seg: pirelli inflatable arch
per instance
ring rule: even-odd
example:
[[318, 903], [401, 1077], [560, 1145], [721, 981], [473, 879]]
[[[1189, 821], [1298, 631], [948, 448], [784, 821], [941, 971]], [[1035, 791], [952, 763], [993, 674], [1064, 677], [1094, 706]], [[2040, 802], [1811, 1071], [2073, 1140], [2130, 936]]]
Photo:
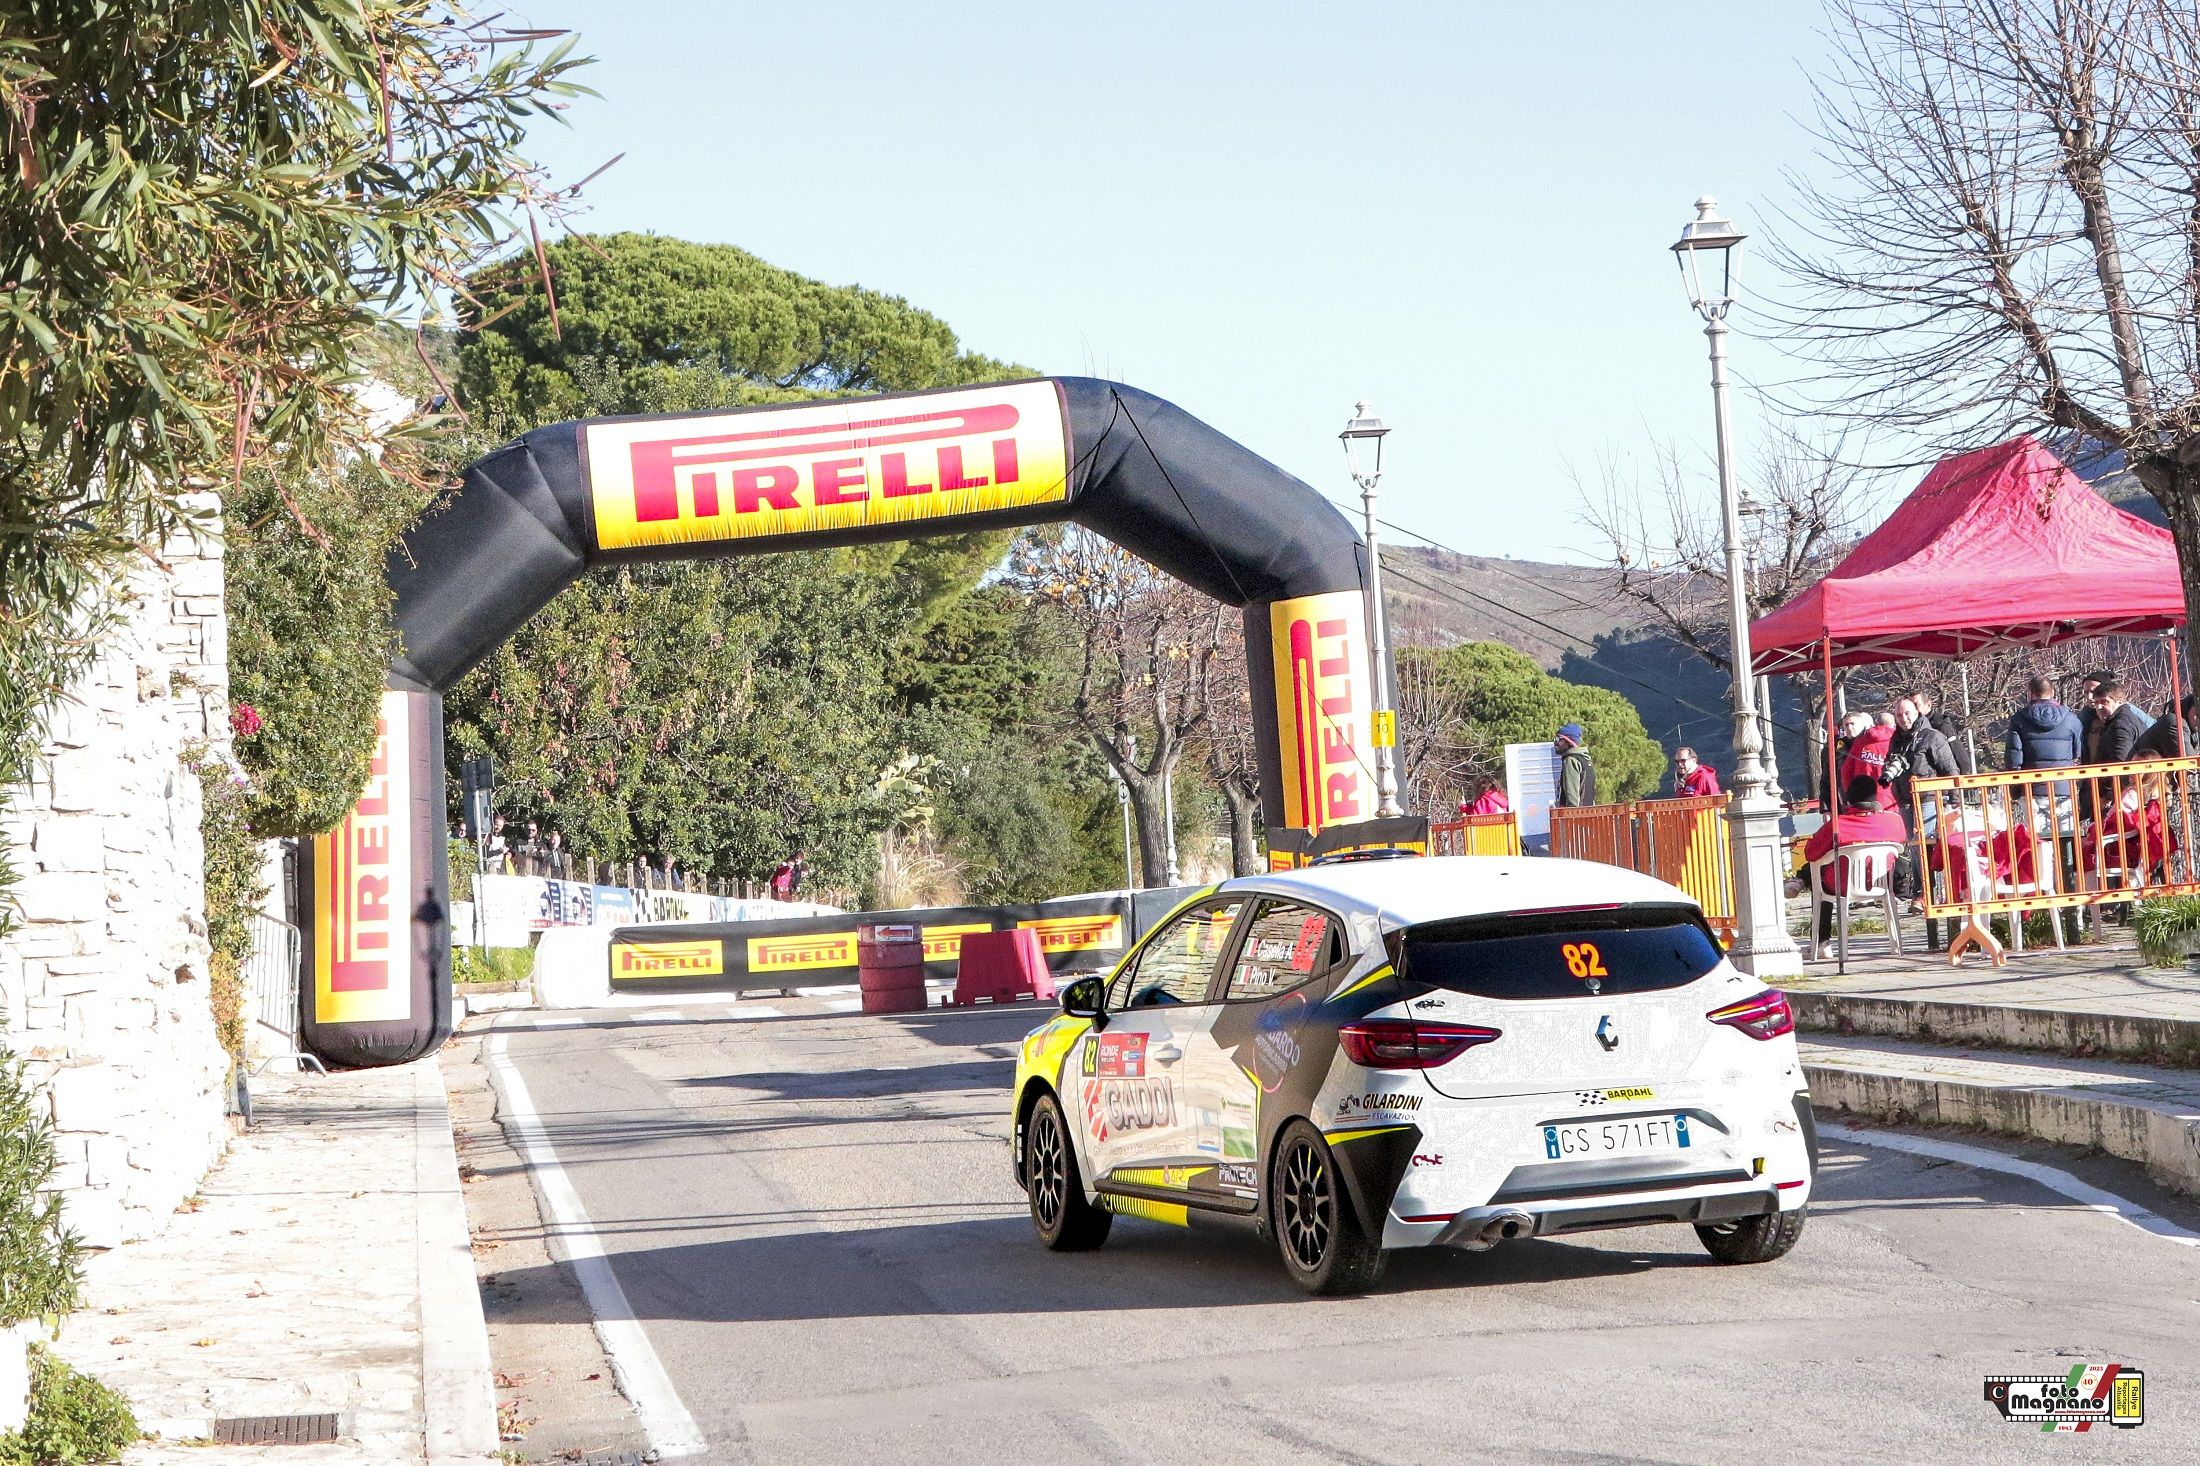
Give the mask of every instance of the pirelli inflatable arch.
[[369, 784], [346, 823], [312, 843], [303, 878], [311, 944], [303, 988], [304, 1040], [326, 1062], [357, 1066], [404, 1063], [436, 1050], [452, 1028], [441, 694], [585, 570], [600, 564], [759, 553], [1063, 520], [1082, 524], [1243, 613], [1268, 825], [1305, 846], [1326, 830], [1372, 819], [1375, 789], [1367, 750], [1370, 698], [1361, 540], [1349, 521], [1310, 487], [1167, 402], [1123, 385], [1078, 377], [693, 414], [588, 420], [538, 428], [470, 465], [458, 490], [408, 534], [388, 565], [398, 637]]

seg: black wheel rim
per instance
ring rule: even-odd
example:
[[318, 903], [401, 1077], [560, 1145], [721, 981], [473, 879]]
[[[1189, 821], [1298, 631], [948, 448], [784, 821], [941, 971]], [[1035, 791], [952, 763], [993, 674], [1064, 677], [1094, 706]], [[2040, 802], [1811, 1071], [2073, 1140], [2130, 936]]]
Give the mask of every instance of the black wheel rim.
[[1062, 1133], [1051, 1106], [1039, 1108], [1034, 1117], [1031, 1144], [1030, 1182], [1033, 1211], [1041, 1227], [1051, 1231], [1058, 1223], [1063, 1213], [1067, 1187], [1066, 1159]]
[[1285, 1246], [1296, 1264], [1308, 1272], [1319, 1267], [1329, 1248], [1334, 1226], [1334, 1200], [1325, 1159], [1312, 1144], [1302, 1138], [1292, 1143], [1285, 1156], [1280, 1192]]

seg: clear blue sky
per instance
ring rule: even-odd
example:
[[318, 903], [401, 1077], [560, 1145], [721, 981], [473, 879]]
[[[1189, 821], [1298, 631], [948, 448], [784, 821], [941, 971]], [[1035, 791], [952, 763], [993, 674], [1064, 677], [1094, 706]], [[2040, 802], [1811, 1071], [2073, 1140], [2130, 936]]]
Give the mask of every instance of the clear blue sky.
[[[1823, 51], [1811, 0], [1514, 4], [876, 4], [747, 6], [695, 0], [529, 0], [518, 9], [538, 24], [577, 28], [601, 96], [537, 132], [536, 152], [567, 182], [623, 151], [626, 159], [591, 185], [581, 226], [734, 243], [800, 273], [894, 292], [943, 317], [968, 347], [1050, 372], [1107, 375], [1162, 394], [1340, 499], [1350, 492], [1335, 434], [1362, 395], [1392, 424], [1384, 515], [1475, 553], [1578, 560], [1595, 547], [1568, 476], [1663, 437], [1707, 445], [1710, 413], [1702, 338], [1666, 249], [1706, 190], [1759, 237], [1784, 193], [1781, 169], [1811, 164], [1804, 65]], [[1772, 353], [1743, 327], [1733, 346], [1741, 374], [1778, 375]], [[1744, 400], [1740, 426], [1746, 452], [1758, 409]]]

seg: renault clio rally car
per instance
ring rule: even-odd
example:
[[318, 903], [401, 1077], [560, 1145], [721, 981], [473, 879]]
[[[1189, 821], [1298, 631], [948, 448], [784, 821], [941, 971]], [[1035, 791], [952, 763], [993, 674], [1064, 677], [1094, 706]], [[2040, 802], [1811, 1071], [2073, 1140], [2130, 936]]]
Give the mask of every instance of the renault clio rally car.
[[1612, 866], [1560, 859], [1459, 857], [1342, 864], [1231, 880], [1186, 902], [1139, 941], [1110, 974], [1079, 979], [1061, 990], [1062, 1013], [1023, 1040], [1014, 1082], [1014, 1166], [1040, 1240], [1055, 1251], [1099, 1247], [1117, 1215], [1184, 1225], [1247, 1223], [1274, 1241], [1294, 1282], [1318, 1295], [1362, 1292], [1379, 1277], [1386, 1250], [1423, 1245], [1483, 1249], [1505, 1240], [1660, 1222], [1688, 1222], [1719, 1262], [1763, 1262], [1785, 1255], [1800, 1237], [1818, 1158], [1815, 1130], [1786, 998], [1730, 965], [1694, 902], [1673, 886]]

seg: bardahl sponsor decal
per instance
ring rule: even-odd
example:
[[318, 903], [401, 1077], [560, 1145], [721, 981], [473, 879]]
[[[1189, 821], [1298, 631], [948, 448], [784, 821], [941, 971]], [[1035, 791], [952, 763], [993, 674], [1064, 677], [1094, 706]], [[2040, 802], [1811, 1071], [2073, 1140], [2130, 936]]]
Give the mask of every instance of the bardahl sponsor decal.
[[1117, 914], [1045, 918], [1019, 921], [1019, 928], [1033, 931], [1037, 935], [1042, 951], [1047, 953], [1118, 949], [1122, 946], [1123, 918]]
[[410, 702], [403, 692], [384, 691], [366, 787], [343, 822], [314, 840], [314, 1014], [321, 1024], [400, 1021], [412, 1017], [411, 922], [413, 879], [410, 828]]
[[618, 943], [614, 947], [614, 976], [625, 978], [654, 978], [722, 975], [724, 971], [723, 944], [715, 939], [690, 941]]
[[1367, 794], [1370, 777], [1357, 741], [1365, 725], [1370, 683], [1366, 650], [1364, 604], [1359, 591], [1331, 593], [1276, 602], [1269, 609], [1279, 743], [1283, 751], [1283, 802], [1286, 825], [1312, 832], [1366, 818], [1372, 810]]
[[826, 933], [750, 938], [747, 943], [747, 963], [751, 972], [844, 967], [856, 965], [857, 957], [857, 935], [851, 931], [840, 933]]
[[1059, 391], [1050, 381], [961, 389], [884, 403], [859, 398], [737, 413], [588, 423], [581, 434], [599, 547], [608, 550], [673, 544], [776, 537], [941, 519], [1068, 500], [1069, 439]]

